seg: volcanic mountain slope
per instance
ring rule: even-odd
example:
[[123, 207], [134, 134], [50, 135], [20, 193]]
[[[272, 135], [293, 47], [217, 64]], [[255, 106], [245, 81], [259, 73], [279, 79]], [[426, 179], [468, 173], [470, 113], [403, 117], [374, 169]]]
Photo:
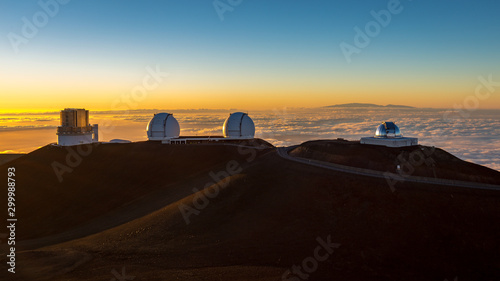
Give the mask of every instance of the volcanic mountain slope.
[[26, 154], [0, 154], [0, 165], [2, 165], [14, 160], [21, 157]]
[[[18, 255], [16, 278], [4, 280], [109, 280], [124, 272], [136, 280], [304, 280], [383, 280], [451, 280], [456, 276], [461, 280], [498, 280], [500, 276], [499, 240], [500, 226], [496, 223], [500, 218], [499, 192], [411, 183], [404, 183], [392, 193], [385, 180], [322, 169], [282, 159], [272, 147], [255, 150], [233, 146], [168, 146], [149, 143], [116, 146], [100, 145], [57, 186], [66, 192], [57, 199], [47, 200], [52, 196], [59, 196], [57, 191], [44, 195], [56, 183], [43, 173], [54, 172], [45, 168], [55, 159], [62, 161], [64, 154], [58, 155], [54, 147], [46, 147], [14, 162], [19, 180], [17, 199], [20, 205], [19, 221], [27, 225], [23, 228], [19, 227], [18, 234], [32, 239]], [[329, 253], [324, 261], [311, 262], [315, 249], [330, 241], [331, 251], [321, 250], [321, 255]], [[295, 265], [302, 267], [305, 260], [308, 267], [318, 264], [309, 274], [302, 269], [302, 275], [285, 275]], [[80, 179], [87, 177], [102, 180], [98, 190]], [[58, 233], [76, 231], [81, 231], [55, 242], [45, 236], [57, 237]], [[94, 234], [89, 235], [81, 225], [93, 226]], [[74, 204], [79, 207], [65, 212], [59, 211]], [[30, 183], [26, 178], [30, 176], [41, 179]], [[128, 220], [125, 224], [113, 225], [117, 220]], [[212, 177], [210, 172], [228, 177]], [[215, 184], [213, 178], [222, 179]], [[20, 172], [31, 168], [30, 172]]]
[[386, 172], [398, 173], [397, 166], [399, 165], [405, 175], [475, 182], [489, 184], [500, 185], [500, 173], [487, 167], [464, 161], [443, 150], [438, 148], [419, 145], [415, 146], [397, 148], [372, 145], [361, 144], [357, 141], [337, 140], [323, 140], [319, 141], [308, 141], [293, 149], [289, 154], [293, 156], [311, 159], [349, 166], [362, 168]]
[[[261, 149], [247, 152], [244, 148], [238, 150], [236, 146], [224, 145], [171, 146], [155, 142], [144, 142], [129, 144], [97, 144], [63, 148], [49, 145], [31, 153], [2, 167], [6, 172], [8, 167], [16, 167], [17, 199], [17, 217], [24, 222], [20, 225], [18, 237], [24, 240], [57, 234], [70, 229], [107, 214], [111, 211], [141, 199], [147, 194], [163, 192], [168, 201], [177, 200], [192, 193], [191, 189], [174, 188], [182, 184], [200, 181], [208, 172], [226, 164], [228, 158], [245, 164], [245, 158], [272, 148], [272, 145], [260, 140], [245, 144]], [[1, 193], [2, 198], [8, 194]]]

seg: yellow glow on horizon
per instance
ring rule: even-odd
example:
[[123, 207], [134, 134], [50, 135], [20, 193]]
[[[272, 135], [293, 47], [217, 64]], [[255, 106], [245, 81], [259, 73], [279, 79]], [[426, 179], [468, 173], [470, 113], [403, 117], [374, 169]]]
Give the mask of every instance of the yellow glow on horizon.
[[[184, 86], [177, 84], [163, 86], [148, 92], [144, 100], [132, 98], [131, 87], [125, 86], [119, 89], [113, 89], [106, 87], [98, 91], [91, 91], [90, 87], [81, 89], [69, 89], [63, 88], [53, 89], [32, 89], [28, 92], [26, 88], [15, 90], [11, 89], [3, 92], [1, 96], [0, 114], [4, 114], [24, 112], [30, 113], [56, 112], [66, 108], [85, 108], [92, 111], [104, 111], [124, 109], [132, 110], [137, 109], [197, 109], [201, 108], [212, 109], [227, 109], [264, 110], [283, 107], [319, 107], [337, 104], [352, 103], [397, 104], [417, 107], [434, 108], [453, 108], [455, 104], [462, 104], [467, 97], [474, 94], [474, 87], [465, 87], [461, 89], [452, 89], [445, 92], [443, 87], [434, 87], [428, 88], [423, 85], [412, 87], [403, 84], [383, 85], [376, 83], [367, 83], [358, 85], [339, 84], [329, 88], [324, 85], [313, 86], [297, 85], [293, 88], [286, 87], [280, 88], [276, 85], [260, 85], [240, 87], [236, 85], [210, 85], [206, 87], [199, 85]], [[492, 94], [487, 100], [480, 101], [478, 109], [500, 109], [500, 96]]]

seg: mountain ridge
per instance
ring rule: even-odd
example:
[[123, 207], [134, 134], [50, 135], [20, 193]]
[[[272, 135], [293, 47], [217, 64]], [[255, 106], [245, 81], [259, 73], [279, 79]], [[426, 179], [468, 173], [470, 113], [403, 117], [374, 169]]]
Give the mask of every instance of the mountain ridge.
[[[496, 234], [500, 232], [500, 226], [491, 222], [500, 220], [499, 192], [402, 182], [393, 193], [385, 180], [322, 169], [281, 158], [273, 146], [262, 147], [254, 154], [233, 145], [163, 145], [152, 141], [127, 144], [104, 144], [97, 146], [60, 184], [50, 168], [52, 161], [64, 161], [67, 149], [48, 146], [8, 163], [17, 169], [19, 227], [17, 233], [21, 245], [25, 238], [43, 240], [64, 231], [77, 231], [79, 226], [97, 224], [94, 232], [30, 247], [19, 248], [17, 255], [22, 264], [13, 280], [109, 280], [113, 269], [119, 272], [126, 265], [126, 272], [142, 280], [266, 280], [294, 279], [284, 273], [295, 265], [302, 266], [303, 261], [313, 254], [318, 239], [328, 239], [341, 245], [310, 274], [309, 280], [378, 280], [382, 277], [391, 280], [420, 280], [443, 279], [451, 274], [465, 280], [473, 280], [479, 271], [488, 280], [499, 276], [495, 266], [500, 260], [496, 254], [500, 248]], [[314, 150], [330, 154], [335, 152], [331, 146], [316, 146]], [[237, 174], [228, 173], [228, 168], [235, 168], [234, 161], [240, 164]], [[193, 210], [187, 221], [181, 210]], [[0, 200], [5, 200], [6, 193], [0, 193]], [[310, 142], [297, 147], [310, 147]]]
[[395, 105], [391, 104], [385, 105], [381, 105], [369, 103], [346, 103], [344, 104], [338, 104], [334, 105], [324, 106], [326, 108], [339, 108], [346, 107], [344, 108], [363, 107], [374, 107], [381, 108], [379, 107], [390, 108], [417, 108], [415, 107], [403, 105]]

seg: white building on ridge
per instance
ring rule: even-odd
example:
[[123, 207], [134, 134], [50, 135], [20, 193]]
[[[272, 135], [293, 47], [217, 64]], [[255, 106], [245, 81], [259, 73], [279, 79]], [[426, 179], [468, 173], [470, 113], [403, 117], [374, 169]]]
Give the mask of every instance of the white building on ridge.
[[223, 125], [223, 134], [225, 138], [240, 139], [253, 139], [255, 134], [255, 126], [253, 120], [249, 117], [247, 113], [237, 112], [231, 114], [225, 121]]
[[179, 124], [172, 114], [168, 113], [163, 113], [155, 114], [147, 126], [147, 132], [148, 140], [153, 141], [160, 141], [164, 144], [195, 144], [215, 142], [222, 142], [235, 141], [247, 139], [253, 139], [255, 134], [255, 126], [252, 119], [248, 115], [247, 113], [237, 112], [231, 114], [225, 121], [222, 127], [223, 136], [180, 136], [180, 128]]
[[149, 123], [147, 127], [147, 135], [149, 140], [156, 141], [161, 141], [174, 138], [178, 138], [180, 134], [180, 127], [178, 121], [174, 118], [173, 114], [167, 113], [161, 113], [153, 115], [154, 116]]
[[379, 125], [375, 133], [375, 137], [367, 137], [361, 138], [360, 143], [365, 144], [377, 145], [391, 147], [400, 147], [413, 146], [418, 145], [418, 138], [413, 138], [403, 137], [399, 128], [395, 123], [391, 122], [384, 122]]
[[74, 145], [87, 144], [98, 141], [98, 125], [96, 124], [92, 126], [89, 123], [89, 111], [84, 109], [66, 108], [60, 112], [60, 117], [61, 125], [57, 128], [58, 141], [58, 145], [65, 146], [70, 146]]

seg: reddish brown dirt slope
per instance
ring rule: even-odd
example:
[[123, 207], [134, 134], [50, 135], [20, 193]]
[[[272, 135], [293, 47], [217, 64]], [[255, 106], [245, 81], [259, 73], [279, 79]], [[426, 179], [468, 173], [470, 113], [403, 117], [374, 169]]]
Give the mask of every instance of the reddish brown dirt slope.
[[[110, 206], [101, 207], [112, 195], [127, 211], [143, 213], [149, 202], [160, 202], [147, 196], [172, 188], [178, 191], [171, 194], [182, 197], [144, 215], [137, 214], [126, 223], [100, 231], [89, 236], [18, 253], [18, 272], [15, 280], [107, 280], [113, 279], [112, 270], [122, 273], [122, 268], [136, 280], [282, 280], [283, 273], [294, 265], [301, 265], [306, 258], [314, 255], [318, 238], [325, 239], [330, 235], [332, 242], [341, 244], [326, 260], [318, 263], [317, 269], [309, 274], [308, 280], [453, 280], [500, 280], [500, 224], [500, 192], [476, 190], [405, 182], [393, 194], [384, 179], [357, 176], [318, 168], [282, 159], [273, 149], [264, 150], [253, 160], [238, 152], [236, 147], [185, 146], [173, 149], [145, 143], [138, 145], [150, 155], [128, 156], [109, 152], [115, 147], [100, 146], [90, 157], [103, 161], [76, 168], [58, 189], [67, 189], [63, 200], [41, 201], [36, 199], [43, 191], [26, 192], [17, 200], [31, 202], [32, 208], [23, 204], [25, 229], [33, 229], [35, 211], [47, 207], [59, 210], [74, 203], [80, 208], [65, 212], [45, 211], [37, 219], [49, 223], [50, 227], [38, 222], [38, 235], [76, 228], [67, 224], [68, 218], [96, 221], [106, 215], [111, 216], [101, 222], [106, 226], [122, 213], [111, 215]], [[242, 171], [219, 182], [227, 185], [205, 203], [198, 201], [200, 193], [192, 194], [192, 186], [183, 186], [183, 181], [169, 185], [164, 183], [170, 177], [177, 178], [190, 177], [193, 182], [209, 173], [206, 168], [219, 172], [232, 159], [241, 163]], [[99, 187], [103, 190], [86, 195], [87, 181], [79, 181], [89, 173], [95, 178], [107, 179], [108, 173], [125, 176], [118, 186], [109, 179]], [[45, 153], [25, 163], [17, 162], [18, 171], [50, 163], [52, 155]], [[196, 214], [189, 216], [190, 221], [187, 225], [178, 207], [199, 208], [202, 203], [206, 205]], [[42, 178], [44, 169], [39, 167], [28, 174]], [[90, 220], [80, 212], [89, 212], [88, 208], [98, 208]], [[130, 200], [128, 192], [139, 195], [149, 200]], [[143, 168], [152, 161], [160, 167], [156, 170]], [[43, 179], [38, 181], [37, 187], [50, 190]], [[132, 174], [129, 161], [134, 159], [133, 167], [142, 170]], [[175, 174], [169, 171], [174, 163], [181, 166]], [[196, 164], [197, 157], [206, 157], [204, 164]], [[207, 191], [217, 193], [215, 183]], [[118, 188], [130, 190], [124, 193], [118, 192]], [[21, 228], [18, 235], [26, 235]]]
[[290, 152], [292, 156], [307, 158], [355, 167], [375, 170], [385, 172], [397, 173], [397, 165], [400, 165], [405, 175], [448, 179], [500, 185], [500, 172], [472, 163], [464, 161], [441, 149], [437, 148], [418, 145], [409, 147], [395, 148], [380, 146], [360, 144], [358, 141], [334, 140], [325, 140], [321, 141], [307, 141]]

